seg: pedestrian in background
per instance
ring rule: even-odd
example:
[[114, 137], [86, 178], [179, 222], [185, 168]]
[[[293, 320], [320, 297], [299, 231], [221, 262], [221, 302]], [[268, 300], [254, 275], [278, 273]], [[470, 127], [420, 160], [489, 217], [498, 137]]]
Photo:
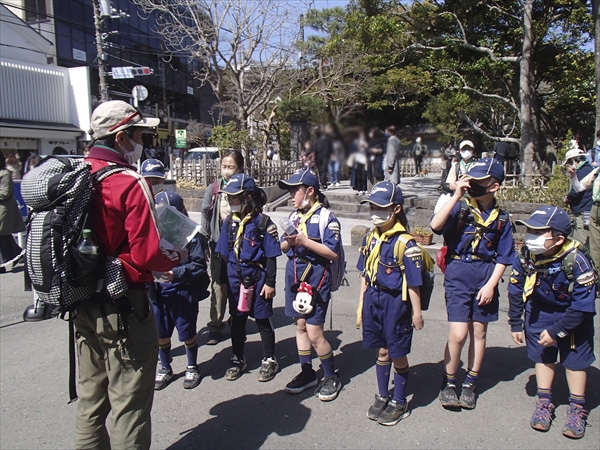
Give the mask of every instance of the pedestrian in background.
[[227, 184], [232, 176], [243, 171], [244, 167], [244, 158], [240, 150], [227, 150], [221, 156], [220, 176], [207, 189], [202, 203], [200, 223], [201, 227], [201, 233], [209, 243], [210, 255], [206, 255], [210, 260], [211, 289], [210, 320], [207, 325], [209, 330], [207, 345], [215, 345], [222, 339], [222, 331], [225, 327], [224, 318], [227, 301], [227, 282], [226, 261], [215, 249], [220, 236], [221, 228], [231, 211], [227, 196], [222, 190]]
[[420, 176], [423, 170], [422, 167], [422, 163], [423, 159], [427, 152], [427, 146], [422, 143], [422, 139], [420, 136], [416, 138], [412, 153], [416, 172], [415, 176]]
[[16, 243], [12, 235], [26, 230], [14, 195], [12, 173], [6, 166], [4, 154], [0, 151], [0, 273], [11, 271], [14, 266], [22, 254], [23, 250]]
[[328, 167], [333, 151], [333, 144], [327, 129], [325, 132], [319, 127], [314, 128], [315, 138], [311, 145], [311, 150], [314, 152], [316, 164], [318, 171], [321, 189], [326, 190], [328, 186], [328, 179], [327, 175]]
[[400, 183], [401, 175], [400, 167], [401, 157], [401, 145], [400, 140], [396, 135], [396, 127], [392, 125], [385, 130], [389, 134], [385, 156], [385, 180], [390, 181], [396, 184]]
[[596, 140], [595, 145], [590, 148], [586, 154], [586, 157], [589, 163], [595, 168], [600, 167], [600, 129], [596, 135]]
[[[563, 201], [571, 207], [571, 213], [575, 220], [575, 225], [573, 231], [573, 238], [579, 241], [589, 247], [589, 229], [590, 215], [593, 203], [591, 190], [586, 190], [578, 192], [571, 182], [571, 189]], [[563, 166], [567, 166], [567, 170], [571, 172], [575, 171], [575, 176], [579, 182], [592, 172], [593, 168], [586, 158], [585, 154], [580, 148], [574, 148], [566, 153]]]
[[383, 160], [387, 147], [387, 139], [382, 131], [376, 127], [372, 127], [369, 131], [369, 138], [368, 142], [369, 146], [367, 150], [368, 159], [367, 172], [367, 177], [370, 187], [379, 182], [384, 180]]
[[368, 144], [365, 130], [361, 130], [359, 136], [354, 141], [352, 150], [348, 162], [352, 170], [351, 179], [352, 188], [356, 191], [356, 195], [365, 195], [367, 188], [367, 178], [368, 156], [367, 154]]

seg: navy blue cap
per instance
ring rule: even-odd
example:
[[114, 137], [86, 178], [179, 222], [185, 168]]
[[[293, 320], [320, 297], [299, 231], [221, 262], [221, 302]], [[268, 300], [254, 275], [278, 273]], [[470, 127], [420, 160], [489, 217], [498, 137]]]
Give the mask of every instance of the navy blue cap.
[[361, 204], [367, 203], [371, 203], [381, 207], [387, 207], [393, 205], [403, 205], [403, 200], [404, 200], [402, 191], [400, 187], [391, 181], [382, 181], [373, 186], [369, 196], [365, 200], [361, 200]]
[[141, 168], [141, 175], [145, 177], [150, 177], [165, 178], [165, 168], [162, 162], [156, 159], [147, 159], [142, 163]]
[[280, 180], [278, 183], [279, 187], [284, 190], [289, 190], [291, 187], [304, 185], [315, 188], [315, 191], [319, 191], [319, 180], [316, 174], [313, 170], [309, 169], [300, 169], [293, 174], [288, 180]]
[[241, 173], [237, 173], [232, 176], [229, 180], [226, 186], [220, 192], [226, 193], [232, 195], [236, 195], [240, 194], [245, 191], [256, 191], [256, 185], [254, 179], [248, 175]]
[[496, 179], [501, 183], [503, 182], [505, 176], [504, 169], [503, 165], [495, 159], [491, 158], [482, 158], [482, 159], [475, 161], [471, 166], [467, 174], [471, 179], [478, 180], [482, 180], [487, 178], [492, 177]]
[[155, 200], [155, 204], [165, 203], [176, 208], [179, 212], [183, 212], [185, 208], [184, 202], [182, 197], [174, 191], [163, 191], [156, 195]]
[[542, 206], [531, 214], [529, 218], [522, 220], [518, 220], [514, 223], [518, 225], [523, 225], [536, 230], [549, 228], [560, 232], [565, 235], [569, 235], [571, 232], [571, 220], [568, 213], [559, 207], [553, 206]]

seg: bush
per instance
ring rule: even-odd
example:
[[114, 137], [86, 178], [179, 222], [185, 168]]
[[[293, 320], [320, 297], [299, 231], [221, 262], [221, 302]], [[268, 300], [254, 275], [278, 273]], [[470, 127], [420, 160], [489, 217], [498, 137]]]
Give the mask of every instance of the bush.
[[176, 184], [178, 190], [182, 189], [185, 190], [185, 189], [190, 190], [197, 190], [204, 189], [204, 187], [196, 184], [193, 180], [183, 179], [185, 178], [181, 178], [177, 179]]

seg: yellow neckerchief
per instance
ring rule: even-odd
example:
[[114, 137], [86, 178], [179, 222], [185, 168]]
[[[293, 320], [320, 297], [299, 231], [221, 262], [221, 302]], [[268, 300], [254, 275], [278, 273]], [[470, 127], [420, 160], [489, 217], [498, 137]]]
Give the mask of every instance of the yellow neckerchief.
[[232, 220], [239, 223], [234, 244], [234, 250], [236, 255], [239, 261], [239, 256], [242, 242], [244, 234], [244, 230], [245, 224], [249, 222], [253, 218], [253, 214], [247, 214], [242, 220], [237, 213], [232, 213]]
[[477, 227], [474, 232], [476, 234], [471, 243], [472, 253], [477, 254], [476, 250], [480, 242], [483, 235], [484, 229], [488, 228], [499, 216], [500, 210], [496, 203], [494, 207], [489, 216], [486, 220], [484, 220], [478, 207], [477, 201], [473, 198], [467, 196], [465, 199], [470, 210], [473, 214], [475, 223], [481, 226], [483, 228]]
[[[370, 233], [371, 239], [366, 244], [365, 251], [369, 253], [366, 261], [365, 262], [365, 272], [370, 281], [371, 285], [375, 283], [382, 244], [397, 234], [402, 234], [407, 230], [398, 222], [396, 222], [393, 227], [382, 234], [381, 235], [377, 226], [371, 234]], [[369, 251], [373, 237], [376, 241], [376, 242], [372, 250]]]
[[[568, 253], [576, 248], [580, 245], [578, 241], [566, 239], [559, 251], [555, 254], [549, 257], [543, 259], [537, 260], [535, 255], [531, 255], [534, 268], [548, 264], [558, 260], [564, 257]], [[523, 295], [523, 301], [526, 302], [528, 297], [532, 294], [537, 280], [538, 271], [532, 270], [526, 277], [525, 279]]]
[[298, 209], [297, 214], [299, 219], [298, 230], [308, 237], [308, 235], [306, 223], [310, 218], [322, 205], [320, 202], [316, 202], [306, 213], [301, 213]]

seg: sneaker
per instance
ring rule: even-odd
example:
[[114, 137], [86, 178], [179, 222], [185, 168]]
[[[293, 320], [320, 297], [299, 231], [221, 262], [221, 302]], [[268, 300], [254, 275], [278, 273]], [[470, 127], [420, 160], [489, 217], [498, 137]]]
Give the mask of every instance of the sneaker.
[[585, 410], [581, 405], [570, 403], [567, 413], [567, 419], [562, 432], [564, 436], [574, 439], [579, 439], [583, 437], [585, 433], [586, 423], [586, 419], [590, 411]]
[[226, 372], [226, 378], [228, 381], [232, 381], [236, 380], [241, 377], [241, 376], [246, 369], [247, 365], [244, 358], [240, 359], [235, 355], [231, 360], [232, 361], [231, 366]]
[[258, 380], [261, 382], [266, 382], [272, 380], [275, 376], [279, 370], [279, 366], [277, 361], [276, 361], [275, 357], [270, 357], [268, 358], [263, 358], [259, 372]]
[[391, 400], [386, 407], [379, 416], [377, 420], [379, 424], [387, 426], [391, 426], [396, 425], [400, 421], [410, 415], [410, 411], [408, 408], [408, 404], [401, 405], [394, 400]]
[[367, 417], [371, 420], [377, 420], [383, 411], [387, 407], [389, 400], [389, 398], [380, 394], [376, 394], [375, 398], [375, 402], [370, 406], [367, 413]]
[[322, 401], [332, 401], [336, 399], [338, 395], [341, 390], [343, 385], [337, 374], [332, 376], [327, 376], [322, 379], [318, 387], [315, 391], [315, 395]]
[[554, 416], [554, 411], [555, 407], [549, 399], [538, 399], [534, 413], [530, 420], [530, 426], [534, 429], [541, 431], [548, 431], [550, 428], [552, 420]]
[[337, 181], [335, 184], [335, 187], [339, 187], [340, 185], [339, 181], [338, 183]]
[[208, 339], [206, 343], [206, 345], [215, 345], [219, 343], [221, 339], [221, 333], [215, 332], [209, 332]]
[[200, 384], [202, 376], [198, 370], [196, 366], [188, 366], [186, 369], [185, 378], [183, 384], [184, 389], [192, 389], [196, 387]]
[[476, 402], [477, 396], [475, 392], [475, 386], [471, 383], [467, 383], [462, 385], [462, 389], [460, 397], [459, 402], [461, 408], [473, 410], [476, 406]]
[[456, 385], [449, 383], [447, 383], [440, 392], [439, 397], [441, 403], [444, 408], [459, 408], [460, 406], [459, 400], [456, 393]]
[[312, 368], [310, 371], [302, 371], [290, 382], [285, 386], [285, 391], [291, 394], [298, 394], [311, 387], [316, 386], [318, 382], [317, 378], [316, 373]]
[[173, 377], [173, 372], [171, 368], [167, 368], [161, 367], [158, 371], [155, 378], [155, 390], [161, 390], [165, 388]]

